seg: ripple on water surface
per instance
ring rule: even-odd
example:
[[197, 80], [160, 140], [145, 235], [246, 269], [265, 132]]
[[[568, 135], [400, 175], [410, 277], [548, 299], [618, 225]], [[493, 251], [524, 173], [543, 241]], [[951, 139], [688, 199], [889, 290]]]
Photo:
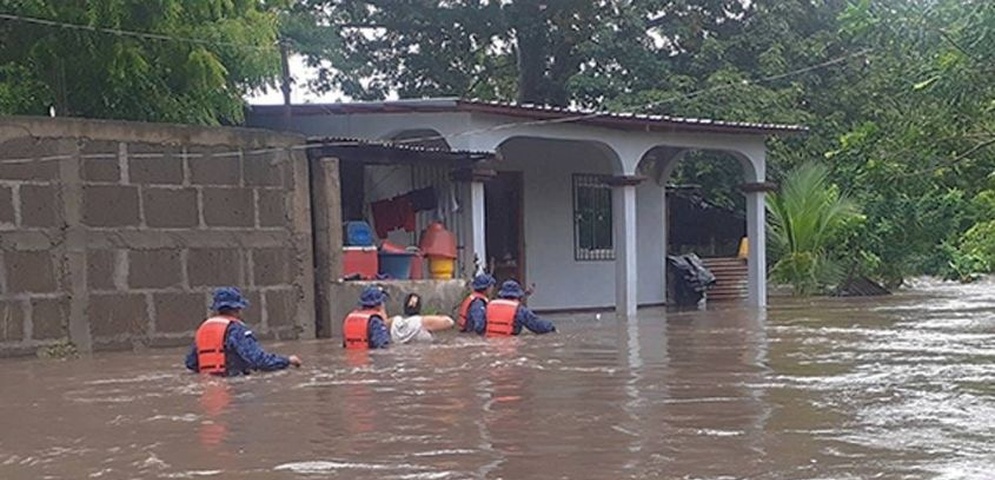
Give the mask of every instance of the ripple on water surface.
[[278, 352], [298, 351], [308, 363], [303, 369], [232, 379], [205, 378], [182, 373], [182, 350], [103, 354], [69, 363], [11, 359], [0, 373], [0, 432], [0, 478], [272, 478], [429, 479], [464, 478], [759, 478], [782, 479], [899, 478], [986, 478], [995, 468], [990, 439], [995, 431], [995, 302], [990, 283], [963, 286], [933, 282], [895, 296], [871, 299], [776, 299], [766, 313], [726, 307], [690, 312], [640, 311], [640, 319], [625, 321], [584, 315], [555, 317], [560, 334], [497, 340], [443, 334], [436, 343], [354, 355], [325, 340], [266, 345]]

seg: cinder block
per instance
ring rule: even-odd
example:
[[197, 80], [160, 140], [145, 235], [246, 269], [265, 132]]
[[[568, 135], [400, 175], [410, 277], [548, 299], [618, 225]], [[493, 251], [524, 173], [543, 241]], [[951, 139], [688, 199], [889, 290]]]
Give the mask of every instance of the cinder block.
[[112, 250], [87, 250], [87, 288], [93, 290], [111, 290], [115, 289], [114, 275], [116, 267], [116, 251]]
[[242, 312], [242, 320], [252, 329], [258, 334], [262, 328], [262, 318], [263, 306], [260, 292], [242, 289], [243, 294], [250, 304], [248, 308]]
[[181, 155], [181, 147], [175, 145], [140, 143], [128, 144], [129, 179], [132, 184], [181, 184], [183, 180], [183, 167]]
[[265, 292], [266, 298], [267, 319], [268, 327], [273, 328], [284, 326], [293, 325], [297, 309], [297, 298], [294, 289], [289, 289], [285, 290], [277, 290]]
[[111, 140], [89, 140], [89, 139], [80, 144], [80, 152], [81, 156], [96, 155], [118, 156], [120, 149], [120, 142]]
[[132, 288], [166, 288], [181, 285], [182, 281], [180, 250], [174, 249], [159, 249], [155, 250], [136, 250], [128, 252], [129, 271], [128, 276], [128, 285]]
[[22, 303], [15, 301], [0, 301], [0, 341], [7, 342], [17, 342], [23, 340], [24, 331], [23, 326], [24, 313]]
[[63, 297], [58, 299], [31, 299], [32, 311], [31, 316], [32, 326], [32, 339], [43, 340], [66, 338], [68, 334], [69, 316], [70, 310], [68, 298]]
[[48, 251], [9, 251], [4, 253], [8, 288], [9, 293], [48, 293], [57, 291], [57, 287], [52, 256]]
[[21, 214], [21, 225], [25, 227], [33, 227], [50, 228], [59, 226], [62, 222], [61, 206], [58, 189], [53, 186], [23, 185], [20, 188]]
[[191, 179], [192, 183], [200, 185], [239, 185], [241, 176], [240, 167], [240, 155], [236, 153], [239, 148], [232, 146], [213, 146], [209, 147], [191, 146], [187, 151], [193, 154], [200, 154], [191, 156], [188, 160], [190, 167]]
[[82, 159], [82, 167], [81, 171], [82, 177], [85, 181], [102, 182], [119, 182], [121, 178], [119, 158], [120, 142], [115, 141], [91, 140], [80, 146], [80, 152]]
[[292, 250], [281, 248], [269, 248], [265, 249], [257, 249], [252, 251], [254, 284], [257, 286], [269, 286], [284, 285], [292, 283], [293, 279], [293, 273], [296, 266], [294, 255]]
[[214, 227], [255, 227], [255, 218], [254, 201], [252, 189], [244, 188], [205, 188], [203, 192], [203, 200], [204, 218], [207, 225]]
[[12, 162], [0, 162], [0, 179], [7, 180], [20, 180], [49, 181], [58, 178], [59, 166], [57, 160], [47, 159], [42, 158], [64, 153], [71, 153], [67, 144], [48, 139], [36, 139], [29, 137], [19, 137], [0, 143], [0, 160], [39, 159], [33, 161], [10, 163]]
[[187, 332], [193, 332], [208, 315], [208, 306], [204, 295], [199, 293], [161, 293], [154, 295], [154, 305], [156, 313], [156, 331], [172, 333]]
[[140, 225], [138, 188], [133, 186], [95, 185], [83, 186], [83, 223], [88, 226], [95, 227], [113, 227], [136, 226]]
[[246, 153], [243, 157], [243, 172], [246, 186], [283, 186], [287, 168], [287, 161], [278, 161], [281, 157], [276, 154], [272, 153], [254, 154]]
[[8, 223], [13, 224], [15, 221], [15, 213], [13, 205], [13, 188], [5, 186], [0, 186], [0, 223]]
[[288, 193], [282, 190], [259, 189], [258, 194], [259, 227], [283, 227], [288, 225], [285, 204], [285, 198]]
[[195, 227], [199, 225], [197, 205], [197, 193], [195, 189], [169, 189], [146, 187], [142, 191], [145, 218], [147, 226], [155, 228], [184, 228]]
[[203, 248], [201, 249], [190, 249], [187, 256], [187, 266], [188, 280], [191, 287], [215, 286], [236, 286], [243, 281], [240, 275], [242, 256], [237, 249], [225, 249]]
[[92, 335], [96, 337], [107, 337], [125, 334], [132, 335], [147, 335], [148, 317], [145, 296], [141, 294], [116, 294], [90, 294], [86, 312]]
[[81, 172], [83, 180], [91, 182], [119, 182], [121, 178], [120, 171], [120, 164], [117, 158], [104, 158], [84, 158]]

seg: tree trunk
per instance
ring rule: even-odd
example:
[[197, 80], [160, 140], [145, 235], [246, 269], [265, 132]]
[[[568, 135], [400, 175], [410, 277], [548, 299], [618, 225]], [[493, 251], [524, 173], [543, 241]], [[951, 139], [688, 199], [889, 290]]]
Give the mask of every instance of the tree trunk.
[[521, 1], [511, 6], [511, 12], [515, 29], [518, 89], [517, 102], [522, 103], [535, 103], [542, 104], [545, 100], [543, 93], [544, 88], [546, 55], [546, 32], [544, 28], [545, 20], [543, 16], [544, 7], [534, 1]]

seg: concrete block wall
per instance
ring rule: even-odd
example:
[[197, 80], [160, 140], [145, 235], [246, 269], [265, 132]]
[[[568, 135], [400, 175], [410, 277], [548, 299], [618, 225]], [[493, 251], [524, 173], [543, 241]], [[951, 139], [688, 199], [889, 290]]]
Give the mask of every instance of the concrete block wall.
[[386, 305], [387, 314], [391, 316], [403, 314], [403, 300], [408, 293], [417, 293], [422, 297], [424, 314], [433, 314], [448, 315], [456, 319], [459, 305], [470, 292], [468, 281], [460, 279], [448, 280], [377, 281], [363, 281], [331, 282], [329, 286], [329, 301], [327, 306], [330, 310], [329, 315], [333, 322], [331, 326], [333, 338], [341, 339], [341, 324], [347, 314], [357, 306], [362, 290], [369, 285], [379, 285], [385, 288], [390, 296]]
[[314, 290], [308, 169], [303, 137], [246, 129], [194, 127], [85, 120], [11, 117], [0, 118], [0, 355], [30, 354], [49, 346], [69, 342], [82, 351], [185, 344], [206, 314], [212, 289], [225, 285], [239, 285], [252, 302], [246, 318], [261, 338], [297, 338], [314, 336]]

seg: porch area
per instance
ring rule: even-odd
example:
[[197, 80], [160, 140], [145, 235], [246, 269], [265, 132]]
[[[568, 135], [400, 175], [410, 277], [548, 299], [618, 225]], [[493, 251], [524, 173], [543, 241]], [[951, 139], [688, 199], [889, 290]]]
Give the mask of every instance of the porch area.
[[[668, 231], [666, 185], [676, 164], [691, 150], [723, 151], [742, 165], [744, 182], [740, 187], [746, 199], [748, 304], [761, 308], [766, 305], [765, 238], [765, 193], [773, 187], [765, 180], [766, 137], [803, 131], [800, 126], [715, 121], [662, 116], [575, 111], [536, 106], [454, 99], [430, 99], [381, 102], [294, 106], [288, 119], [282, 107], [254, 107], [248, 118], [253, 126], [291, 130], [312, 136], [356, 138], [435, 148], [443, 151], [493, 153], [493, 157], [449, 166], [449, 199], [461, 206], [446, 219], [458, 238], [459, 272], [465, 279], [482, 270], [537, 286], [529, 305], [538, 310], [580, 309], [613, 307], [620, 315], [633, 316], [638, 306], [665, 304], [667, 288], [666, 260]], [[386, 170], [371, 174], [385, 184], [392, 181]], [[328, 152], [328, 156], [341, 157], [341, 152]]]

